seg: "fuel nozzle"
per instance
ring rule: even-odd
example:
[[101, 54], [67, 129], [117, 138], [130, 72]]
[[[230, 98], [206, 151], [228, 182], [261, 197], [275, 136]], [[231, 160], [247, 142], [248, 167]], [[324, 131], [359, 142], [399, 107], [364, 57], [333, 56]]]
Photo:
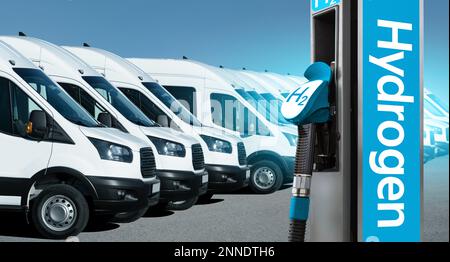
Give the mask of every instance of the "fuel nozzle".
[[326, 63], [318, 62], [309, 66], [304, 75], [309, 80], [287, 96], [282, 106], [281, 111], [285, 119], [299, 126], [298, 127], [299, 138], [297, 148], [295, 170], [290, 208], [289, 242], [303, 242], [305, 239], [306, 227], [309, 211], [310, 194], [314, 160], [315, 141], [316, 139], [315, 124], [328, 122], [330, 115], [328, 96], [328, 87], [332, 78], [332, 69]]

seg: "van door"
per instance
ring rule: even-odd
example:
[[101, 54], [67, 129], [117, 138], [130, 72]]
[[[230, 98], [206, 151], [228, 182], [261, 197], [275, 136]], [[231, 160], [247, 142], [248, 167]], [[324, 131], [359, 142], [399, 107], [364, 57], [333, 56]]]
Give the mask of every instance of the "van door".
[[45, 111], [39, 106], [21, 89], [13, 82], [6, 78], [0, 76], [0, 205], [9, 206], [20, 206], [22, 202], [21, 196], [26, 195], [31, 185], [30, 178], [37, 173], [46, 169], [51, 156], [52, 148], [52, 143], [47, 141], [39, 141], [27, 135], [26, 128], [31, 112], [35, 110]]

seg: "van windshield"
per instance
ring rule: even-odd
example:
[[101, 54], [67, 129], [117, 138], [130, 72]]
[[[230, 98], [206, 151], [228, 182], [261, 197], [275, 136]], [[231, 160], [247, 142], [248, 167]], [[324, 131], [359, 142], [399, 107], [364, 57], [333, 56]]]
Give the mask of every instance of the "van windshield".
[[154, 95], [167, 107], [178, 117], [183, 121], [193, 126], [202, 126], [199, 120], [188, 110], [165, 89], [162, 86], [155, 82], [143, 82], [142, 84]]
[[60, 87], [44, 74], [41, 70], [29, 68], [14, 68], [13, 70], [37, 92], [42, 97], [66, 119], [75, 124], [88, 127], [100, 127], [101, 125], [87, 112], [78, 104]]
[[113, 86], [106, 80], [100, 76], [84, 76], [83, 79], [101, 95], [115, 108], [126, 118], [133, 123], [140, 126], [151, 127], [160, 126], [150, 119], [137, 108], [123, 93]]

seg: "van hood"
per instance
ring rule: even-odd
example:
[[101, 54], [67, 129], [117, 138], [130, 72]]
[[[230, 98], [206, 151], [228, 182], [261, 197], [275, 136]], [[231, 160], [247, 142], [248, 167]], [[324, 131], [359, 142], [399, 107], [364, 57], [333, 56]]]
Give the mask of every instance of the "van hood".
[[140, 128], [146, 136], [151, 136], [176, 142], [183, 144], [184, 146], [189, 148], [194, 144], [198, 144], [199, 142], [198, 140], [191, 136], [186, 134], [167, 127], [143, 127], [141, 126]]
[[195, 130], [198, 134], [203, 135], [209, 136], [228, 141], [233, 144], [235, 145], [243, 140], [236, 136], [214, 128], [206, 126], [201, 126], [203, 127], [194, 127]]
[[126, 146], [130, 148], [134, 151], [139, 151], [141, 148], [150, 146], [150, 142], [145, 141], [130, 134], [128, 134], [113, 128], [103, 128], [97, 127], [93, 128], [85, 127], [80, 126], [81, 132], [87, 137], [95, 138], [101, 140], [107, 141]]

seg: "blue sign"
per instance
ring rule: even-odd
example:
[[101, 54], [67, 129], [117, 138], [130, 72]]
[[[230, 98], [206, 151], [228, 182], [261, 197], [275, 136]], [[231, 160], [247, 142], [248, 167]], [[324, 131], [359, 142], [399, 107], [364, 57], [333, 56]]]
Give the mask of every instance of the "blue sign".
[[362, 146], [363, 150], [362, 161], [362, 216], [362, 241], [399, 242], [417, 242], [421, 240], [421, 207], [422, 203], [421, 140], [421, 63], [421, 11], [422, 0], [362, 0], [362, 7], [362, 99]]
[[317, 12], [333, 6], [338, 4], [342, 1], [340, 0], [311, 0], [311, 8], [313, 12]]

